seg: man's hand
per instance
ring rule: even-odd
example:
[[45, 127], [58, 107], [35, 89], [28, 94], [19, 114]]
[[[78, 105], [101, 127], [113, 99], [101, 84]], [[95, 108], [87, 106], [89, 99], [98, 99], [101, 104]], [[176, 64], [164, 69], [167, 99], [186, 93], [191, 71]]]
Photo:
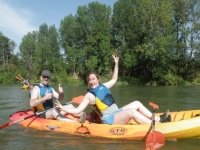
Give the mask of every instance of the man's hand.
[[53, 94], [49, 93], [49, 91], [46, 91], [46, 93], [44, 97], [44, 99], [48, 100], [52, 99], [53, 95]]
[[59, 83], [58, 89], [59, 93], [63, 93], [63, 89], [60, 85]]
[[59, 93], [58, 100], [63, 100], [64, 96], [63, 91], [63, 89], [60, 85], [59, 83], [58, 89]]

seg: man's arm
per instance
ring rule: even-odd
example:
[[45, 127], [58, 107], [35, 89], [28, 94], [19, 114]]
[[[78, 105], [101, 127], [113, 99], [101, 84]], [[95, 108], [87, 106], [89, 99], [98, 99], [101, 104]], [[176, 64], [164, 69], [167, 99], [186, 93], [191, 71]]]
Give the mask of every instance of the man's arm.
[[59, 101], [63, 100], [64, 96], [64, 93], [63, 92], [59, 92], [58, 100], [61, 100]]
[[43, 98], [39, 98], [39, 88], [35, 86], [34, 86], [32, 90], [31, 91], [30, 103], [30, 107], [35, 107], [41, 103], [52, 98], [53, 94], [46, 92], [46, 94]]
[[63, 89], [60, 85], [59, 83], [58, 89], [59, 93], [57, 93], [53, 88], [53, 94], [56, 99], [60, 101], [63, 100], [64, 96]]

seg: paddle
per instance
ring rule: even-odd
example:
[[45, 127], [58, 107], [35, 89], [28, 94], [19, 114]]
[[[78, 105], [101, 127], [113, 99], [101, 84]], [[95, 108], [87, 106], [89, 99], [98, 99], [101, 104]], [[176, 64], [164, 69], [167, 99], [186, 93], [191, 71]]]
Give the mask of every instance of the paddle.
[[74, 98], [73, 98], [71, 102], [79, 104], [81, 103], [84, 97], [85, 96], [81, 95], [79, 96], [78, 96]]
[[[24, 82], [22, 82], [23, 78], [22, 77], [19, 73], [15, 78], [21, 81], [22, 84], [23, 83], [25, 86]], [[32, 85], [28, 85], [30, 90], [31, 89], [34, 87]]]
[[21, 81], [22, 79], [17, 76], [15, 78]]
[[164, 147], [165, 141], [164, 137], [162, 133], [158, 131], [155, 131], [155, 109], [158, 109], [159, 108], [158, 105], [155, 104], [151, 102], [149, 104], [152, 108], [153, 106], [152, 122], [152, 130], [150, 134], [148, 136], [146, 140], [145, 150], [155, 150], [161, 148], [163, 145]]
[[[23, 121], [30, 118], [34, 116], [37, 116], [46, 112], [50, 110], [52, 110], [56, 107], [52, 108], [50, 108], [50, 109], [39, 112], [36, 112], [35, 114], [28, 116], [24, 118], [22, 118], [18, 120], [9, 122], [4, 124], [0, 126], [0, 130], [1, 130], [16, 123]], [[80, 104], [80, 103], [83, 99], [84, 96], [77, 96], [79, 97], [74, 97], [71, 102], [68, 102], [62, 105], [67, 105], [73, 103], [75, 103]]]
[[23, 79], [21, 75], [19, 74], [18, 73], [18, 77], [22, 79]]
[[23, 78], [19, 73], [15, 78], [21, 81], [23, 80]]

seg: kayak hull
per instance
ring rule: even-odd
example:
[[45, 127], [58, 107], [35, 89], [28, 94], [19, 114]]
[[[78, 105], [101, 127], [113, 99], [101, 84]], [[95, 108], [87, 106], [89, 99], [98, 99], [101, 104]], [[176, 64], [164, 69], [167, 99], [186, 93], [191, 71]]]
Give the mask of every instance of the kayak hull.
[[24, 85], [20, 88], [23, 89], [32, 89], [34, 87], [31, 85]]
[[29, 85], [24, 85], [20, 88], [23, 89], [29, 89]]
[[[17, 123], [25, 127], [32, 128], [40, 130], [48, 130], [54, 132], [58, 132], [76, 135], [96, 137], [109, 138], [113, 139], [136, 140], [145, 140], [149, 134], [151, 130], [151, 124], [138, 124], [132, 121], [127, 125], [112, 125], [102, 124], [90, 123], [86, 120], [84, 124], [73, 122], [67, 122], [55, 120], [41, 118], [34, 116], [30, 118], [25, 120]], [[156, 124], [155, 130], [160, 132], [164, 135], [165, 139], [174, 140], [188, 138], [196, 137], [200, 137], [200, 110], [189, 110], [191, 111], [171, 112], [170, 113], [172, 117], [172, 122], [162, 123]], [[21, 111], [17, 112], [10, 116], [10, 120], [15, 121], [24, 118], [33, 114], [31, 110], [25, 112]], [[72, 119], [77, 120], [77, 117]]]

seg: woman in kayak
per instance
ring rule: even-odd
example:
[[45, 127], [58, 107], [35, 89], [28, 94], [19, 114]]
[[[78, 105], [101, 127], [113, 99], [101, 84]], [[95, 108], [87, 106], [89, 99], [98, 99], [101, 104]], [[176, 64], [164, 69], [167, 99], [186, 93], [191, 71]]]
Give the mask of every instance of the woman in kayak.
[[[90, 90], [86, 93], [83, 100], [80, 105], [76, 108], [67, 108], [62, 106], [59, 102], [60, 101], [56, 101], [56, 108], [66, 112], [74, 114], [75, 113], [79, 113], [83, 111], [89, 104], [93, 106], [94, 110], [98, 113], [100, 117], [102, 122], [105, 124], [126, 124], [132, 119], [134, 119], [137, 123], [142, 124], [150, 124], [152, 121], [152, 114], [142, 103], [138, 101], [134, 101], [120, 108], [115, 104], [115, 100], [113, 98], [109, 89], [115, 84], [118, 78], [118, 64], [119, 58], [114, 55], [112, 55], [113, 58], [115, 63], [113, 75], [111, 80], [102, 84], [100, 83], [100, 79], [98, 74], [94, 72], [89, 73], [87, 80], [88, 80], [88, 85], [90, 86]], [[155, 121], [158, 123], [159, 122], [166, 122], [171, 121], [170, 115], [168, 115], [169, 110], [167, 110], [164, 114], [155, 117]]]

